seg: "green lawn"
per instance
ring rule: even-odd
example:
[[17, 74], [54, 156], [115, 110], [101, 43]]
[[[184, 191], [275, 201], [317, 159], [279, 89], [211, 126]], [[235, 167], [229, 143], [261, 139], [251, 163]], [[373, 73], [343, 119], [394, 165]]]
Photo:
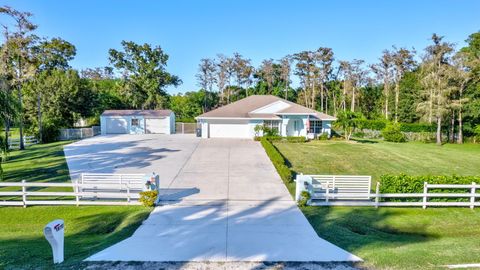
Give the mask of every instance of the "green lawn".
[[[420, 208], [382, 208], [378, 209], [367, 207], [304, 207], [302, 211], [319, 235], [323, 238], [365, 259], [361, 266], [378, 269], [445, 269], [444, 265], [451, 264], [480, 263], [480, 211], [460, 208], [432, 208], [424, 210]], [[315, 141], [303, 144], [275, 143], [276, 146], [289, 162], [295, 172], [309, 174], [359, 174], [372, 175], [376, 181], [384, 173], [430, 174], [447, 174], [480, 175], [480, 145], [445, 145], [441, 147], [432, 144], [412, 143], [399, 144], [382, 142], [370, 143], [349, 143], [341, 141]], [[294, 184], [288, 184], [289, 190], [293, 192]]]
[[397, 174], [404, 173], [412, 175], [480, 175], [480, 144], [466, 144], [462, 145], [448, 144], [439, 147], [434, 144], [416, 143], [405, 143], [399, 144], [380, 141], [368, 141], [369, 143], [348, 142], [340, 141], [314, 141], [303, 144], [276, 143], [275, 145], [290, 163], [293, 171], [306, 174], [340, 174], [371, 175], [376, 182], [382, 174]]
[[[53, 267], [50, 248], [43, 236], [43, 227], [49, 222], [58, 218], [65, 220], [65, 262], [59, 268], [79, 269], [82, 265], [82, 260], [90, 255], [107, 247], [131, 235], [134, 231], [148, 215], [151, 209], [139, 206], [37, 206], [28, 208], [12, 207], [0, 207], [0, 269], [49, 269]], [[3, 166], [6, 177], [5, 181], [18, 181], [25, 180], [31, 182], [65, 182], [70, 181], [68, 169], [63, 152], [63, 146], [70, 142], [59, 142], [48, 144], [32, 146], [23, 151], [14, 151], [9, 154], [9, 159]]]

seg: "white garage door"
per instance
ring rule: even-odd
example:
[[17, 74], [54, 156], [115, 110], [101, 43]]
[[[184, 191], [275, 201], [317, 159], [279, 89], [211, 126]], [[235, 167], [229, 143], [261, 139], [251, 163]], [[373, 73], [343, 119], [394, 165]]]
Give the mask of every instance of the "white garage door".
[[118, 118], [107, 118], [106, 121], [106, 133], [109, 134], [126, 134], [127, 132], [127, 125], [128, 127], [127, 121], [126, 119]]
[[228, 124], [224, 123], [220, 124], [214, 124], [210, 123], [209, 126], [209, 131], [210, 138], [251, 138], [250, 130], [248, 124]]
[[169, 134], [170, 132], [170, 118], [166, 117], [164, 118], [151, 118], [145, 119], [146, 131], [146, 133], [151, 134], [149, 133], [154, 133]]

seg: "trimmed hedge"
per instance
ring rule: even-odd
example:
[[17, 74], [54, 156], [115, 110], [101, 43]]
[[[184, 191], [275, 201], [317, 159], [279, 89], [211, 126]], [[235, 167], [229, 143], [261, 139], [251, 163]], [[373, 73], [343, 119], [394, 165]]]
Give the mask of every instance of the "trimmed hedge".
[[388, 121], [386, 120], [369, 120], [365, 119], [363, 120], [359, 120], [359, 127], [362, 129], [379, 130], [383, 130], [387, 125]]
[[268, 139], [264, 138], [263, 137], [260, 141], [268, 156], [272, 162], [277, 171], [281, 178], [285, 183], [288, 183], [292, 181], [293, 177], [292, 178], [292, 173], [288, 166], [286, 166], [286, 162], [284, 158], [276, 148]]
[[285, 137], [277, 136], [265, 136], [261, 137], [255, 137], [254, 140], [259, 141], [260, 141], [263, 139], [267, 140], [271, 142], [281, 142], [298, 143], [302, 143], [307, 142], [307, 139], [305, 137], [299, 136], [289, 136]]
[[403, 132], [436, 132], [436, 125], [419, 123], [401, 123], [400, 126], [400, 130]]
[[[402, 174], [398, 175], [385, 175], [381, 176], [380, 193], [423, 193], [424, 183], [425, 181], [429, 184], [470, 184], [473, 182], [480, 183], [480, 176], [458, 176], [454, 175], [450, 176], [413, 176]], [[429, 189], [429, 193], [470, 193], [471, 189]], [[469, 201], [469, 198], [430, 198], [429, 201], [455, 201], [462, 202]], [[390, 201], [421, 201], [422, 198], [400, 198], [398, 199], [387, 199]]]
[[[400, 125], [400, 131], [405, 132], [435, 132], [436, 130], [436, 125], [432, 124], [424, 123], [399, 123]], [[362, 129], [376, 130], [380, 131], [386, 128], [389, 122], [390, 121], [384, 120], [359, 120], [359, 127]]]

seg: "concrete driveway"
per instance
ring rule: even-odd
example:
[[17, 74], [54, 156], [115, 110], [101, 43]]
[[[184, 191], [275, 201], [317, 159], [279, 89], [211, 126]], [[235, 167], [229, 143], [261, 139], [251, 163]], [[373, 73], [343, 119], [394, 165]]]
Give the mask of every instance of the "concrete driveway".
[[150, 134], [146, 135], [119, 135], [99, 136], [79, 141], [68, 145], [64, 147], [65, 154], [70, 173], [72, 179], [77, 179], [82, 172], [91, 173], [138, 173], [150, 175], [153, 171], [161, 176], [161, 187], [168, 187], [182, 167], [191, 156], [200, 141], [200, 139], [190, 135], [175, 135]]
[[[94, 160], [99, 160], [108, 166], [108, 172], [132, 172], [156, 170], [164, 181], [161, 186], [165, 188], [162, 198], [164, 205], [156, 208], [131, 237], [87, 258], [88, 261], [284, 261], [359, 261], [359, 258], [332, 244], [318, 237], [313, 229], [294, 202], [259, 143], [248, 140], [220, 139], [207, 139], [199, 140], [193, 137], [177, 135], [169, 136], [136, 136], [102, 137], [80, 142], [66, 148], [67, 159], [70, 167], [76, 170], [98, 167], [88, 162], [89, 150]], [[112, 153], [128, 155], [118, 163], [111, 158], [119, 159]], [[109, 158], [103, 158], [95, 149], [107, 154]], [[141, 163], [130, 162], [129, 155]], [[114, 147], [106, 147], [111, 139]], [[141, 151], [146, 154], [146, 159], [141, 158]], [[82, 164], [74, 164], [82, 160]]]

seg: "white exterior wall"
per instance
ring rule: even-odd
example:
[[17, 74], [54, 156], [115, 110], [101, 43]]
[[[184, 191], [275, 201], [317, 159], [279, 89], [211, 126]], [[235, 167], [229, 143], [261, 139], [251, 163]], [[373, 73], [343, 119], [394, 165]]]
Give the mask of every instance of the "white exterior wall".
[[101, 131], [101, 135], [106, 135], [106, 121], [104, 116], [100, 116], [100, 123]]
[[[263, 125], [263, 120], [251, 119], [252, 120], [234, 119], [201, 119], [197, 121], [199, 122], [202, 130], [202, 138], [210, 138], [212, 134], [211, 133], [211, 124], [216, 125], [215, 128], [218, 128], [218, 124], [225, 124], [225, 128], [230, 127], [227, 125], [239, 124], [237, 125], [243, 124], [248, 126], [248, 130], [249, 138], [254, 138], [256, 134], [254, 129], [258, 125]], [[285, 137], [286, 136], [307, 136], [307, 126], [308, 116], [304, 115], [283, 115], [280, 124], [280, 135]], [[324, 120], [322, 123], [322, 133], [328, 133], [331, 137], [331, 127], [332, 121], [328, 120]], [[294, 125], [293, 122], [295, 120], [299, 121], [300, 129], [296, 132], [292, 134]], [[232, 131], [232, 137], [236, 137], [234, 133]], [[262, 132], [260, 132], [259, 136], [263, 136]]]
[[[100, 118], [101, 134], [106, 136], [107, 132], [107, 119], [115, 118], [118, 119], [125, 119], [127, 123], [127, 133], [125, 134], [145, 134], [145, 128], [146, 130], [145, 123], [145, 118], [142, 116], [101, 116]], [[169, 122], [169, 130], [166, 131], [166, 134], [173, 134], [175, 131], [175, 117], [174, 113], [171, 113], [171, 115], [167, 117]], [[132, 127], [131, 124], [131, 120], [134, 119], [139, 119], [139, 126], [137, 127]]]
[[209, 138], [209, 132], [208, 121], [204, 120], [200, 120], [201, 126], [201, 137], [204, 138]]
[[322, 123], [322, 133], [327, 133], [329, 138], [330, 136], [331, 138], [331, 133], [332, 121], [328, 120], [323, 120]]
[[176, 130], [175, 129], [175, 121], [176, 123], [175, 115], [172, 111], [169, 118], [170, 122], [170, 127], [169, 134], [175, 134]]

